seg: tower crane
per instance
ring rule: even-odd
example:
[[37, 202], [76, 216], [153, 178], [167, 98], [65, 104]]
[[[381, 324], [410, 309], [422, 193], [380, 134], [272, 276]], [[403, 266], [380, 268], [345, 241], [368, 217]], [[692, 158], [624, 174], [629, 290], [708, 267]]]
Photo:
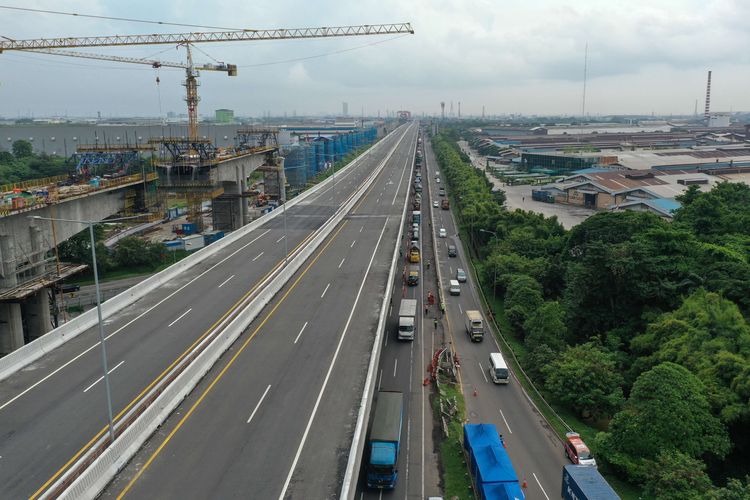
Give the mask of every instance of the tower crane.
[[[189, 140], [198, 141], [198, 115], [197, 68], [193, 64], [190, 48], [191, 44], [214, 42], [276, 40], [287, 39], [303, 39], [398, 34], [414, 34], [410, 23], [395, 23], [393, 24], [357, 25], [327, 27], [257, 30], [250, 29], [233, 31], [221, 31], [166, 34], [97, 36], [91, 37], [69, 37], [13, 40], [7, 39], [0, 42], [0, 53], [11, 50], [20, 51], [44, 51], [51, 54], [53, 49], [91, 47], [151, 45], [168, 44], [184, 45], [187, 50], [187, 65], [170, 64], [171, 67], [182, 67], [186, 69], [186, 99], [188, 110], [189, 130]], [[226, 69], [217, 69], [204, 66], [199, 69], [226, 71], [230, 77], [236, 74], [236, 66], [228, 65]], [[143, 63], [129, 58], [116, 59], [111, 56], [100, 56], [95, 59], [114, 60]], [[69, 50], [56, 55], [72, 55]], [[164, 67], [168, 64], [157, 63]], [[86, 57], [81, 54], [74, 57]]]

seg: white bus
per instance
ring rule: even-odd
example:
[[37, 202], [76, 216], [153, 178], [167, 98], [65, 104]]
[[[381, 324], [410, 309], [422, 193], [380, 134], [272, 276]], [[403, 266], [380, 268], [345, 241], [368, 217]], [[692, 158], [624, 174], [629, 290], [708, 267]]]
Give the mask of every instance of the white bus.
[[501, 353], [491, 353], [489, 357], [489, 372], [494, 383], [499, 384], [508, 384], [510, 380], [510, 373], [506, 363]]

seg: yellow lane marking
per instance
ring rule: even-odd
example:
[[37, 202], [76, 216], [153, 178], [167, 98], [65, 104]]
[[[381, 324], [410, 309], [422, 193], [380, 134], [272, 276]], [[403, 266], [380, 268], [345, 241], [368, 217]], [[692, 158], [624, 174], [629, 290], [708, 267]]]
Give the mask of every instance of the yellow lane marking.
[[203, 401], [208, 394], [224, 375], [254, 338], [260, 330], [268, 321], [295, 288], [309, 270], [323, 254], [343, 229], [349, 223], [345, 220], [340, 227], [323, 247], [269, 312], [263, 320], [246, 340], [226, 365], [213, 380], [174, 428], [137, 473], [129, 482], [117, 497], [118, 500], [122, 499], [128, 493], [135, 483], [149, 467], [162, 450], [169, 442]]
[[[220, 323], [230, 314], [250, 295], [255, 292], [263, 281], [284, 263], [282, 259], [267, 273], [244, 295], [234, 304], [163, 371], [114, 417], [113, 421], [116, 422], [128, 411], [170, 371], [199, 343]], [[98, 440], [108, 431], [108, 426], [105, 426], [70, 459], [34, 493], [30, 496], [30, 500], [34, 500], [42, 493], [84, 453]], [[293, 253], [313, 236], [314, 230], [304, 238], [290, 253]]]

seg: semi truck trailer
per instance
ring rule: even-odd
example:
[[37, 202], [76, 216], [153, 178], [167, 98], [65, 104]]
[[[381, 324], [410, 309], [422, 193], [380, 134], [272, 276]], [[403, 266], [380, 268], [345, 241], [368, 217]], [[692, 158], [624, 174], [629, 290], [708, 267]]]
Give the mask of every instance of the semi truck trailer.
[[393, 489], [396, 485], [398, 474], [397, 466], [399, 454], [403, 415], [403, 393], [394, 391], [379, 391], [377, 395], [368, 442], [368, 456], [366, 481], [369, 488], [386, 489]]

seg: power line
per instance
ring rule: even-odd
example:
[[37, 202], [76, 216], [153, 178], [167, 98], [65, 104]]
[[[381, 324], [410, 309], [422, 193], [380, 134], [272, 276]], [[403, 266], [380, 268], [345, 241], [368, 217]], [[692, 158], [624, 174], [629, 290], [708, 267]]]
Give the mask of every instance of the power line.
[[272, 62], [260, 63], [239, 66], [237, 67], [244, 68], [275, 65], [312, 59], [324, 57], [337, 54], [349, 52], [368, 47], [388, 42], [407, 36], [406, 33], [398, 36], [370, 43], [344, 49], [313, 55], [289, 59]]
[[216, 26], [178, 23], [162, 21], [146, 20], [130, 18], [84, 14], [72, 12], [55, 11], [51, 10], [30, 8], [2, 5], [0, 5], [0, 9], [50, 14], [86, 18], [110, 20], [170, 26], [175, 26], [195, 28], [212, 29], [231, 31], [256, 31], [240, 28], [231, 28]]

